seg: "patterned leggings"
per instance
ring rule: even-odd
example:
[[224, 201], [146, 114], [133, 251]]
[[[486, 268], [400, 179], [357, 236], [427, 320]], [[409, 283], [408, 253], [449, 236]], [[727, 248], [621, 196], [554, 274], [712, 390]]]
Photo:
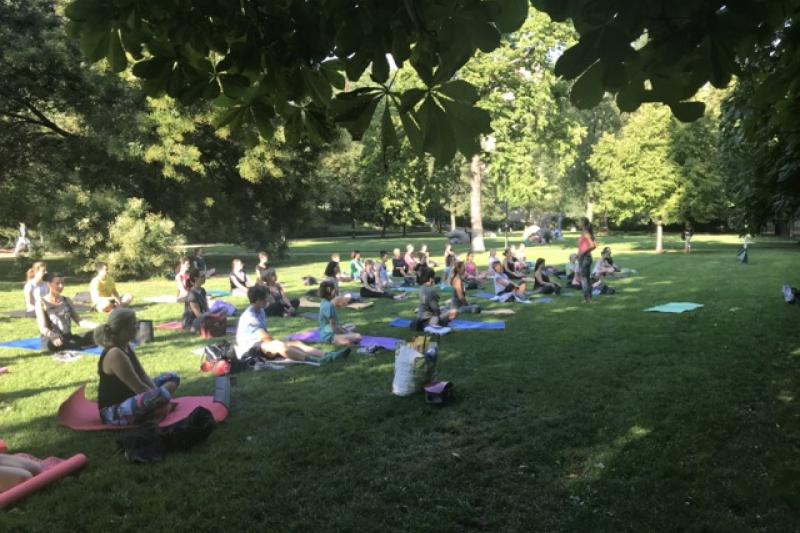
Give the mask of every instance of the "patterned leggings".
[[103, 423], [111, 425], [130, 425], [141, 421], [151, 415], [155, 410], [168, 404], [171, 399], [171, 395], [164, 385], [171, 383], [180, 384], [180, 378], [176, 373], [169, 372], [161, 374], [152, 380], [156, 387], [126, 399], [118, 404], [100, 409], [100, 416]]

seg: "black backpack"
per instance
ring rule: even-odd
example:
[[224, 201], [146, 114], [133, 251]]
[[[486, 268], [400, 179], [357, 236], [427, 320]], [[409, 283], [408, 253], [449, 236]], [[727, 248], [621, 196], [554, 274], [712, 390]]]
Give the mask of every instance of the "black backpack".
[[216, 423], [210, 411], [203, 407], [196, 407], [188, 417], [164, 428], [160, 428], [159, 433], [164, 446], [167, 451], [185, 451], [197, 444], [204, 442], [215, 428]]

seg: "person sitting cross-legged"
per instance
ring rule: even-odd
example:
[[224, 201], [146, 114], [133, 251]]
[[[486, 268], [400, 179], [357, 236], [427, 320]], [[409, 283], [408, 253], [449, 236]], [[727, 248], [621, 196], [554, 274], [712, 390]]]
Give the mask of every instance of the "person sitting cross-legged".
[[549, 294], [553, 293], [560, 294], [561, 290], [561, 286], [557, 282], [551, 281], [546, 272], [545, 258], [538, 258], [535, 264], [533, 277], [534, 279], [534, 293]]
[[130, 344], [137, 334], [136, 314], [132, 309], [118, 308], [111, 312], [106, 323], [94, 330], [94, 341], [104, 348], [98, 363], [99, 384], [98, 389], [98, 404], [100, 417], [103, 423], [110, 425], [127, 425], [139, 423], [149, 419], [160, 419], [168, 413], [171, 400], [180, 383], [180, 377], [174, 372], [163, 373], [152, 379], [146, 373]]
[[319, 331], [321, 341], [340, 346], [349, 346], [357, 344], [361, 341], [361, 335], [353, 331], [350, 331], [344, 328], [338, 323], [337, 306], [334, 301], [336, 297], [336, 288], [332, 281], [326, 280], [320, 284], [319, 293], [321, 299], [319, 315]]
[[498, 261], [493, 264], [494, 274], [494, 288], [496, 296], [504, 302], [513, 297], [517, 301], [523, 303], [528, 302], [525, 294], [526, 288], [525, 282], [521, 282], [517, 284], [513, 283], [509, 278], [507, 274], [504, 270], [503, 263]]
[[423, 328], [431, 326], [435, 327], [445, 327], [449, 322], [457, 317], [459, 313], [457, 309], [440, 308], [439, 303], [439, 295], [434, 286], [435, 272], [436, 271], [424, 264], [420, 270], [419, 279], [421, 286], [419, 290], [419, 303], [417, 311], [417, 319]]
[[300, 299], [289, 299], [283, 288], [278, 282], [277, 271], [273, 268], [269, 268], [262, 272], [259, 283], [267, 289], [268, 293], [268, 305], [265, 309], [265, 315], [270, 316], [289, 317], [296, 316], [300, 303]]
[[127, 307], [132, 303], [133, 298], [130, 294], [120, 295], [117, 290], [114, 279], [108, 274], [108, 265], [103, 262], [96, 262], [96, 276], [90, 281], [90, 290], [91, 300], [93, 305], [97, 311], [108, 312], [117, 307]]
[[384, 290], [383, 285], [375, 268], [373, 259], [367, 259], [360, 275], [362, 286], [360, 290], [361, 297], [368, 298], [393, 298], [397, 300], [404, 299], [407, 294], [402, 294], [394, 296]]
[[328, 363], [349, 354], [349, 349], [330, 352], [325, 353], [299, 341], [290, 341], [284, 342], [273, 338], [269, 333], [267, 325], [267, 320], [264, 310], [267, 305], [268, 293], [266, 287], [259, 285], [248, 288], [248, 299], [250, 304], [239, 318], [236, 335], [235, 351], [238, 358], [245, 361], [252, 358], [261, 357], [268, 359], [282, 357], [298, 361], [303, 361], [320, 364]]
[[60, 273], [48, 273], [45, 277], [48, 283], [49, 292], [40, 298], [36, 304], [36, 313], [37, 323], [41, 336], [42, 347], [52, 352], [57, 352], [65, 350], [81, 350], [94, 344], [91, 332], [81, 335], [73, 334], [72, 329], [72, 322], [80, 324], [81, 320], [69, 297], [63, 296], [64, 278]]
[[466, 264], [462, 261], [456, 261], [452, 269], [451, 277], [449, 282], [453, 290], [453, 295], [451, 299], [452, 308], [456, 309], [461, 313], [481, 313], [481, 308], [474, 304], [470, 304], [467, 300], [465, 288], [467, 288], [466, 277]]

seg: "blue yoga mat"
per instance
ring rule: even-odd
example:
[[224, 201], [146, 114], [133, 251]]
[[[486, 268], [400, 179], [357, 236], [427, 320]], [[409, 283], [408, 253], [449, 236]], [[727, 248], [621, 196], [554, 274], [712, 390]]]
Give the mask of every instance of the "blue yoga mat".
[[491, 300], [491, 299], [495, 298], [496, 295], [491, 293], [485, 292], [478, 292], [476, 293], [468, 295], [475, 298]]
[[[25, 349], [35, 351], [44, 351], [41, 345], [41, 341], [39, 337], [32, 338], [24, 339], [0, 343], [0, 348], [12, 348]], [[102, 352], [102, 347], [97, 347], [86, 348], [80, 352], [100, 356]]]
[[534, 303], [550, 303], [554, 301], [555, 300], [551, 297], [540, 297], [542, 298], [538, 298], [532, 299], [533, 304]]
[[217, 290], [206, 290], [207, 296], [211, 296], [216, 298], [219, 297], [229, 296], [232, 294], [231, 291]]
[[[457, 320], [453, 320], [446, 325], [456, 330], [505, 330], [505, 322], [501, 321], [485, 322], [481, 322]], [[390, 322], [388, 326], [402, 328], [410, 328], [411, 320], [398, 318]]]

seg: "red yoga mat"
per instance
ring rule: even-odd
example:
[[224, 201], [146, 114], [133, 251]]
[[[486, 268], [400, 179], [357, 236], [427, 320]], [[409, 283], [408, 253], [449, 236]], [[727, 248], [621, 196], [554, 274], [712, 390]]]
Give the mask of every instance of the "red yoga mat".
[[62, 478], [81, 469], [89, 462], [84, 454], [78, 454], [65, 460], [57, 458], [49, 458], [41, 460], [26, 454], [18, 454], [24, 457], [40, 463], [42, 467], [42, 472], [28, 480], [5, 491], [0, 494], [0, 509], [4, 509], [29, 495]]
[[[57, 417], [60, 424], [76, 431], [97, 431], [121, 429], [127, 429], [133, 426], [128, 425], [118, 426], [105, 424], [101, 421], [97, 403], [85, 398], [85, 384], [77, 390], [60, 406]], [[215, 421], [220, 423], [228, 417], [228, 409], [223, 403], [215, 402], [213, 396], [186, 396], [172, 399], [178, 406], [158, 423], [162, 427], [168, 426], [186, 418], [197, 407], [204, 407], [211, 412]]]

